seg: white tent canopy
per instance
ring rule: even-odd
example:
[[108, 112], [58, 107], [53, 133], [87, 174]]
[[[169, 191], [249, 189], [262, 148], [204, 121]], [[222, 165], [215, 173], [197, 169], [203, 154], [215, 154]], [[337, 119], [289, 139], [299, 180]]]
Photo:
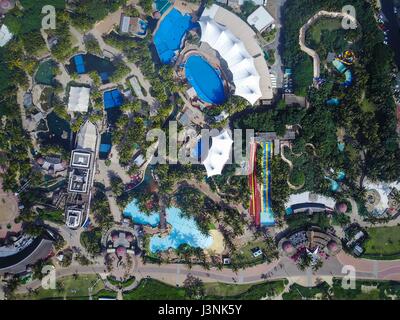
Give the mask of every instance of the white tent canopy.
[[6, 45], [12, 38], [13, 36], [11, 32], [9, 30], [7, 26], [3, 24], [0, 28], [0, 47], [2, 47]]
[[212, 138], [212, 143], [211, 147], [208, 152], [207, 158], [202, 162], [205, 167], [207, 172], [207, 176], [210, 177], [216, 175], [220, 175], [225, 164], [229, 160], [233, 141], [229, 134], [226, 130], [219, 135]]
[[212, 17], [212, 11], [209, 16], [206, 8], [199, 21], [202, 33], [201, 37], [201, 41], [209, 44], [213, 49], [217, 51], [220, 55], [227, 63], [229, 69], [232, 73], [233, 77], [233, 82], [236, 88], [235, 95], [241, 96], [247, 100], [253, 105], [256, 101], [262, 97], [260, 86], [260, 77], [255, 67], [253, 59], [246, 49], [242, 41], [235, 36], [230, 30], [216, 22]]
[[68, 111], [71, 112], [87, 112], [89, 104], [90, 88], [82, 87], [71, 87], [70, 89], [68, 107]]

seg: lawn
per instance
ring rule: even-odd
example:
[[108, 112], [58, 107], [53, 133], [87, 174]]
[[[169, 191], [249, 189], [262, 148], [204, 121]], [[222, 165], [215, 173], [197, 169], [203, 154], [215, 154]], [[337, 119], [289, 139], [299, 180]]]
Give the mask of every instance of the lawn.
[[261, 240], [260, 241], [256, 241], [249, 243], [242, 247], [231, 257], [232, 263], [240, 266], [243, 265], [255, 265], [255, 264], [263, 262], [265, 259], [263, 255], [257, 256], [259, 257], [254, 257], [251, 251], [251, 249], [258, 247], [265, 253], [266, 251], [266, 245], [265, 241]]
[[[218, 283], [204, 283], [205, 295], [205, 299], [222, 299], [245, 300], [258, 300], [267, 296], [276, 296], [283, 292], [286, 280], [277, 280], [279, 281], [268, 282], [264, 282], [257, 284], [248, 284], [242, 285]], [[185, 299], [185, 290], [180, 287], [175, 287], [153, 279], [143, 279], [137, 288], [127, 293], [124, 293], [124, 300], [180, 300]]]
[[[231, 285], [227, 284], [215, 283], [205, 284], [207, 299], [212, 299], [245, 300], [259, 300], [266, 297], [274, 297], [280, 295], [284, 291], [285, 285], [286, 280], [279, 280], [271, 282], [264, 282], [256, 284], [250, 285]], [[213, 290], [216, 294], [212, 295]]]
[[312, 59], [304, 54], [300, 62], [296, 64], [293, 68], [293, 79], [295, 90], [295, 94], [299, 96], [305, 97], [308, 89], [312, 82], [313, 76], [313, 66]]
[[289, 289], [289, 291], [284, 293], [282, 296], [283, 300], [294, 300], [313, 299], [317, 299], [317, 296], [322, 294], [323, 293], [328, 293], [330, 287], [328, 283], [324, 282], [314, 287], [304, 287], [296, 283], [292, 284]]
[[394, 226], [392, 227], [376, 227], [368, 229], [368, 234], [369, 236], [366, 242], [364, 243], [365, 247], [365, 256], [373, 255], [377, 258], [382, 257], [396, 255], [400, 254], [400, 226]]
[[135, 289], [129, 292], [123, 294], [124, 300], [181, 300], [185, 299], [185, 290], [182, 288], [178, 288], [161, 282], [157, 280], [151, 279], [144, 279], [140, 281], [139, 286]]
[[211, 296], [227, 296], [225, 297], [235, 296], [243, 293], [249, 290], [252, 286], [251, 284], [238, 285], [221, 283], [205, 283], [205, 289], [206, 295]]
[[104, 285], [103, 281], [99, 279], [98, 275], [80, 275], [75, 279], [73, 276], [69, 276], [62, 278], [57, 281], [57, 285], [61, 284], [63, 288], [62, 290], [54, 289], [56, 290], [46, 290], [42, 288], [38, 289], [36, 293], [17, 295], [14, 297], [19, 300], [34, 300], [57, 299], [89, 299], [89, 294], [88, 289], [94, 285], [92, 292], [94, 296], [99, 293], [104, 289]]
[[95, 295], [93, 295], [93, 299], [96, 300], [98, 300], [100, 298], [110, 298], [115, 299], [117, 298], [117, 294], [116, 292], [105, 289], [102, 290], [101, 290]]
[[331, 31], [340, 29], [342, 28], [340, 19], [321, 19], [315, 23], [309, 30], [312, 40], [316, 42], [317, 45], [321, 42], [321, 35], [323, 30]]
[[117, 287], [122, 287], [124, 288], [128, 287], [134, 283], [135, 279], [135, 277], [133, 276], [130, 278], [123, 281], [119, 281], [117, 280], [112, 276], [108, 276], [107, 279], [111, 284]]

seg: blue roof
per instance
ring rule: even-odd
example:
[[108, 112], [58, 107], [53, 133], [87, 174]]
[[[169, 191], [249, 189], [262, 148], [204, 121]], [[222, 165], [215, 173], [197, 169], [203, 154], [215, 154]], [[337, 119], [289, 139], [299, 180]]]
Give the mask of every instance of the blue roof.
[[101, 144], [100, 147], [99, 151], [102, 153], [107, 153], [111, 151], [111, 145], [109, 144]]
[[86, 71], [84, 63], [83, 55], [78, 55], [74, 57], [74, 60], [76, 68], [78, 74], [82, 74]]
[[123, 97], [120, 91], [116, 89], [115, 90], [104, 92], [104, 106], [106, 110], [112, 108], [114, 108], [119, 107], [123, 105]]

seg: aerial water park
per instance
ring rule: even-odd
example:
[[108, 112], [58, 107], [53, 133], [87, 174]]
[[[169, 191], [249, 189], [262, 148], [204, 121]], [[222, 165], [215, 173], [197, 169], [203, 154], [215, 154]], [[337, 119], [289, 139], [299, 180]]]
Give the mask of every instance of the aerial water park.
[[[355, 59], [355, 56], [353, 52], [347, 49], [343, 54], [338, 55], [332, 62], [333, 65], [339, 73], [345, 76], [345, 81], [339, 84], [345, 88], [349, 88], [353, 83], [353, 76], [352, 72], [350, 68], [353, 64]], [[341, 97], [332, 97], [325, 102], [329, 106], [340, 106], [341, 102]]]
[[350, 87], [353, 83], [353, 75], [351, 69], [348, 67], [351, 66], [354, 62], [354, 54], [352, 51], [346, 50], [343, 55], [339, 55], [336, 59], [334, 59], [332, 63], [335, 67], [338, 72], [345, 75], [345, 81], [340, 84], [346, 88]]
[[262, 181], [258, 184], [257, 177], [256, 167], [257, 161], [257, 151], [258, 143], [253, 141], [250, 145], [249, 173], [248, 177], [251, 194], [249, 211], [257, 226], [269, 227], [274, 225], [275, 221], [272, 209], [271, 194], [271, 164], [273, 145], [272, 141], [265, 141], [260, 144], [262, 148]]
[[[341, 189], [340, 185], [344, 180], [346, 176], [345, 172], [343, 171], [338, 171], [334, 178], [327, 176], [323, 177], [327, 180], [330, 181], [330, 190], [333, 192], [339, 192]], [[331, 168], [331, 172], [335, 173], [336, 172], [332, 169]]]

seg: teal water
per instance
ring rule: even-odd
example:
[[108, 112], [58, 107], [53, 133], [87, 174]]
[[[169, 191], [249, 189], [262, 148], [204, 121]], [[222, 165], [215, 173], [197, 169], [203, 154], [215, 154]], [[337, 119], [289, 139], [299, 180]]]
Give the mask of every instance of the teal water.
[[[154, 253], [155, 252], [164, 251], [170, 248], [176, 249], [182, 244], [187, 244], [193, 247], [207, 248], [212, 244], [213, 240], [211, 236], [207, 236], [201, 233], [194, 219], [192, 218], [183, 217], [180, 208], [171, 207], [171, 208], [166, 209], [166, 215], [167, 221], [172, 227], [171, 231], [167, 236], [161, 237], [157, 235], [152, 236], [150, 240], [150, 251]], [[123, 213], [125, 217], [130, 217], [135, 224], [148, 225], [155, 227], [160, 223], [159, 214], [154, 212], [149, 215], [141, 212], [140, 211], [134, 199], [126, 208]]]
[[50, 86], [54, 84], [54, 79], [55, 75], [54, 71], [54, 67], [56, 67], [56, 63], [52, 60], [49, 60], [42, 62], [39, 66], [37, 71], [35, 75], [35, 81], [40, 84], [49, 85], [51, 85]]

